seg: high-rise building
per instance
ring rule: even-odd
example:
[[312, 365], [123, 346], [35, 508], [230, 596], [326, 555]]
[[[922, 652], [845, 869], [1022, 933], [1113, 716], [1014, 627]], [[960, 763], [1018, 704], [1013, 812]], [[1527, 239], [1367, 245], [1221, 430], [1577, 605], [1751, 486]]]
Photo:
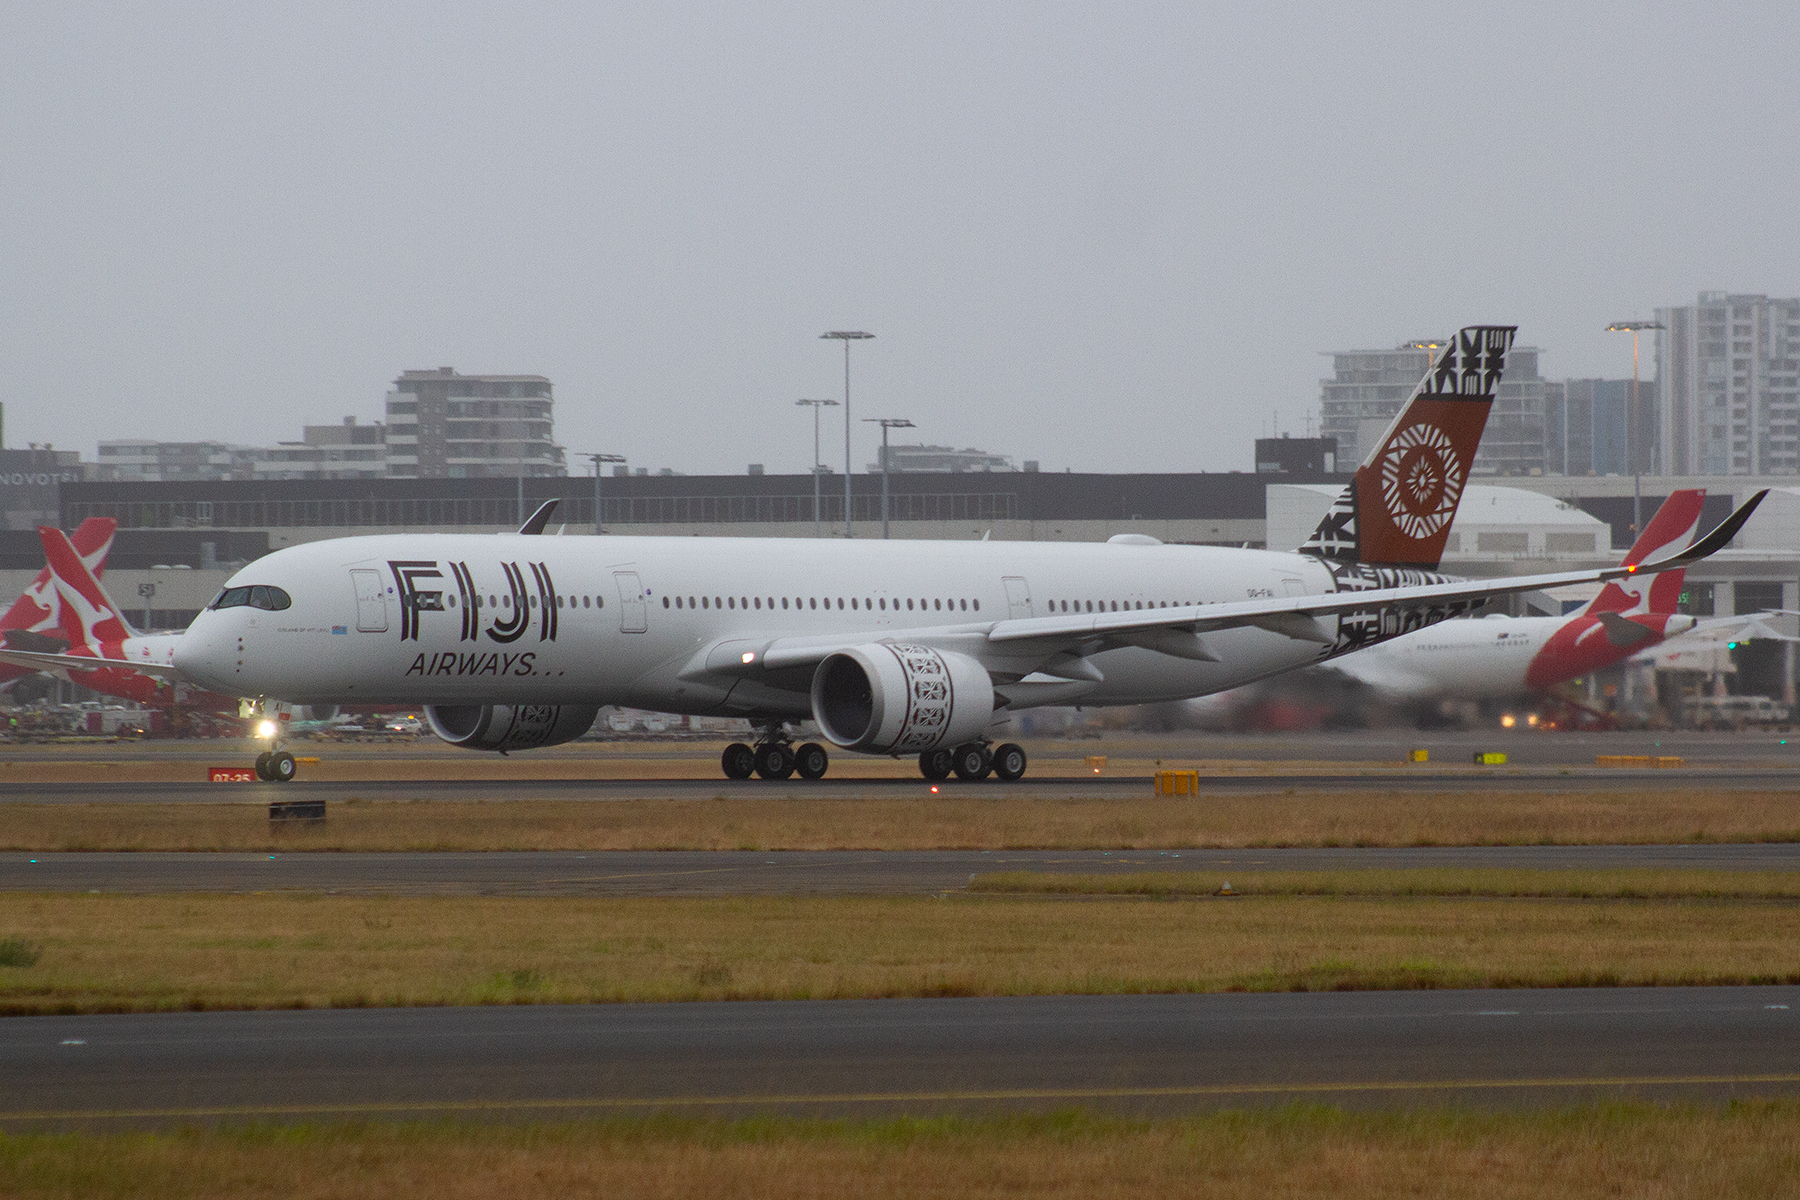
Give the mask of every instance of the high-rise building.
[[1658, 428], [1657, 457], [1645, 467], [1666, 474], [1794, 474], [1800, 469], [1800, 299], [1711, 292], [1700, 292], [1694, 305], [1656, 309], [1657, 320], [1666, 327], [1656, 334], [1655, 414]]
[[[1413, 340], [1389, 350], [1352, 350], [1331, 352], [1334, 376], [1321, 381], [1320, 435], [1337, 439], [1337, 463], [1346, 470], [1361, 462], [1424, 375], [1444, 338]], [[1472, 472], [1481, 475], [1540, 475], [1545, 469], [1545, 412], [1549, 383], [1538, 374], [1538, 348], [1515, 346], [1509, 352]]]
[[553, 441], [552, 384], [546, 377], [531, 375], [461, 375], [448, 366], [432, 370], [405, 370], [386, 397], [386, 461], [389, 476], [466, 478], [567, 475], [564, 449]]
[[[1560, 475], [1621, 475], [1630, 473], [1628, 418], [1633, 409], [1631, 380], [1573, 379], [1560, 383], [1549, 383], [1546, 392], [1546, 473]], [[1648, 465], [1653, 412], [1654, 389], [1651, 381], [1642, 381], [1636, 406], [1639, 417], [1639, 445], [1643, 447], [1642, 460]]]
[[354, 416], [346, 416], [341, 425], [305, 425], [301, 443], [283, 442], [267, 449], [254, 468], [256, 478], [285, 479], [349, 479], [386, 477], [387, 472], [384, 432], [382, 424], [360, 425]]
[[262, 448], [207, 441], [195, 443], [117, 439], [98, 442], [94, 478], [101, 481], [136, 482], [165, 481], [205, 481], [255, 478], [255, 464], [266, 454]]

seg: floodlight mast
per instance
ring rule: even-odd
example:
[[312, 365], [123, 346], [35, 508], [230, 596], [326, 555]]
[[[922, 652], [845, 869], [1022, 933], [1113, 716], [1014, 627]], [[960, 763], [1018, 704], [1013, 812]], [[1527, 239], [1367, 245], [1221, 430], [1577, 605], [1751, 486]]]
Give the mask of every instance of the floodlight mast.
[[882, 429], [881, 475], [882, 481], [881, 506], [882, 514], [882, 538], [886, 541], [889, 537], [889, 465], [888, 430], [895, 428], [914, 428], [914, 423], [909, 420], [901, 418], [864, 418], [865, 423], [878, 423]]
[[603, 533], [603, 525], [601, 509], [601, 481], [605, 463], [624, 463], [628, 460], [623, 455], [594, 453], [583, 456], [593, 461], [595, 469], [594, 504], [594, 532], [596, 536]]
[[1641, 511], [1641, 467], [1637, 445], [1637, 428], [1639, 421], [1639, 335], [1641, 331], [1665, 329], [1665, 325], [1658, 321], [1630, 320], [1610, 324], [1606, 330], [1610, 332], [1630, 332], [1632, 336], [1633, 356], [1633, 374], [1628, 415], [1627, 450], [1634, 476], [1633, 543], [1643, 530]]
[[851, 454], [850, 373], [850, 345], [852, 341], [872, 339], [875, 335], [864, 331], [829, 331], [820, 335], [821, 339], [839, 340], [843, 343], [845, 364], [844, 371], [845, 443], [845, 538], [852, 538], [852, 486], [853, 472]]
[[812, 467], [813, 483], [813, 513], [816, 538], [822, 536], [821, 507], [821, 480], [819, 408], [829, 406], [838, 406], [839, 402], [832, 399], [799, 399], [795, 401], [796, 406], [810, 406], [814, 412], [815, 434], [815, 455]]

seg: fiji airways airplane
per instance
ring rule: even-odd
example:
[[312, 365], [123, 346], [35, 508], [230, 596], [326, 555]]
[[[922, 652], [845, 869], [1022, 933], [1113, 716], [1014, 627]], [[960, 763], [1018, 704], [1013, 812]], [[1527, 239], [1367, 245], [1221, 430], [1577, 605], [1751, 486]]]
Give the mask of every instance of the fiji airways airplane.
[[[558, 744], [584, 734], [603, 705], [748, 718], [764, 730], [756, 745], [734, 744], [722, 756], [727, 777], [820, 778], [829, 766], [824, 745], [793, 745], [787, 725], [810, 717], [830, 744], [851, 752], [915, 756], [928, 779], [1023, 776], [1026, 753], [989, 735], [1010, 712], [1045, 705], [1121, 705], [1199, 696], [1333, 658], [1477, 609], [1492, 595], [1632, 576], [1637, 566], [1467, 582], [1434, 574], [1513, 336], [1513, 327], [1469, 327], [1452, 338], [1306, 545], [1292, 553], [1169, 545], [1126, 534], [1103, 544], [541, 536], [549, 505], [515, 535], [381, 535], [327, 540], [279, 550], [242, 569], [170, 649], [169, 662], [133, 665], [225, 694], [303, 705], [398, 703], [424, 706], [432, 731], [458, 747], [504, 752]], [[1647, 574], [1700, 559], [1727, 543], [1761, 499], [1760, 493], [1699, 544], [1643, 568]], [[0, 651], [0, 660], [41, 669], [66, 669], [68, 656]], [[264, 759], [268, 778], [291, 778], [295, 760], [281, 750]]]

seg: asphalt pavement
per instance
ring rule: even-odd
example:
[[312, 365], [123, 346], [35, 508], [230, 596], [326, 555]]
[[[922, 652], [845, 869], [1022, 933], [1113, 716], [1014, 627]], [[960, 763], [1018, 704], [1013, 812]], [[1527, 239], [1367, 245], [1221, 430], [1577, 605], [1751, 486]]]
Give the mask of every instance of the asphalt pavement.
[[730, 1115], [767, 1111], [814, 1115], [1087, 1107], [1150, 1114], [1310, 1100], [1357, 1106], [1567, 1104], [1616, 1097], [1703, 1102], [1800, 1092], [1800, 987], [1761, 987], [1022, 998], [367, 1010], [16, 1018], [0, 1022], [0, 1129], [315, 1119], [532, 1119], [669, 1110]]
[[1262, 870], [1331, 870], [1373, 868], [1472, 867], [1579, 869], [1622, 867], [1800, 871], [1800, 843], [1744, 844], [1419, 847], [1134, 851], [683, 851], [175, 853], [143, 852], [0, 853], [0, 892], [233, 893], [285, 891], [383, 895], [685, 896], [752, 895], [919, 895], [961, 890], [977, 874], [1010, 871], [1093, 873], [1160, 871], [1212, 873], [1224, 880]]

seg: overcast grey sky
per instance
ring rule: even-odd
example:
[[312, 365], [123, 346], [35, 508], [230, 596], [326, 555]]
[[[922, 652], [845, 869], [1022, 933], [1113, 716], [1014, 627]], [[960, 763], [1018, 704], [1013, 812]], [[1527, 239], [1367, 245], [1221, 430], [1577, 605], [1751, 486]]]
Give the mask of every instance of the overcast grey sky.
[[[92, 455], [97, 438], [293, 440], [302, 424], [377, 417], [390, 379], [407, 367], [546, 374], [556, 383], [558, 441], [692, 472], [803, 471], [811, 456], [811, 423], [795, 398], [840, 394], [842, 356], [820, 331], [859, 327], [879, 336], [853, 350], [856, 416], [909, 416], [923, 439], [1040, 459], [1045, 470], [1245, 470], [1274, 410], [1295, 435], [1316, 412], [1322, 350], [1391, 343], [1473, 322], [1516, 322], [1552, 376], [1629, 374], [1629, 341], [1603, 325], [1711, 289], [1796, 294], [1797, 22], [1787, 5], [791, 4], [83, 4], [16, 1], [0, 7], [0, 355], [9, 445], [48, 441]], [[878, 439], [857, 428], [858, 470]]]

